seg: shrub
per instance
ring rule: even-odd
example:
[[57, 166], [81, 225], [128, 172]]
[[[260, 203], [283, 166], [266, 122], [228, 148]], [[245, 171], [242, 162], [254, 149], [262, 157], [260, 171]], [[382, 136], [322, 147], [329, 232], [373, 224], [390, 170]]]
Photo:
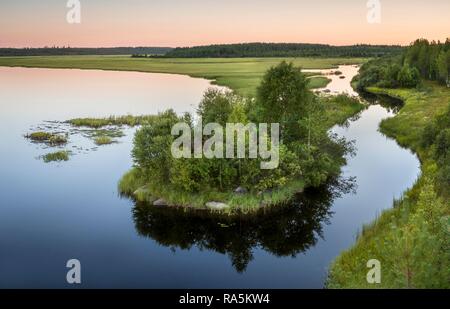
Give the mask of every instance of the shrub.
[[215, 88], [209, 88], [204, 94], [202, 99], [197, 110], [197, 114], [202, 117], [204, 123], [218, 123], [223, 126], [225, 125], [231, 112], [232, 112], [232, 107], [234, 103], [238, 98], [236, 95], [229, 91], [224, 92]]
[[270, 68], [264, 76], [260, 85], [257, 90], [257, 99], [255, 105], [258, 123], [280, 123], [281, 138], [286, 144], [301, 138], [301, 132], [298, 121], [302, 118], [307, 117], [313, 101], [313, 95], [308, 89], [308, 80], [299, 68], [294, 67], [292, 63], [288, 63], [284, 61], [277, 66]]
[[170, 148], [173, 141], [173, 137], [171, 134], [171, 129], [177, 122], [181, 121], [172, 109], [154, 118], [151, 124], [145, 125], [136, 132], [134, 139], [134, 147], [132, 151], [132, 156], [136, 165], [142, 169], [149, 177], [155, 177], [163, 181], [167, 181], [170, 177], [169, 173], [171, 169], [172, 159]]

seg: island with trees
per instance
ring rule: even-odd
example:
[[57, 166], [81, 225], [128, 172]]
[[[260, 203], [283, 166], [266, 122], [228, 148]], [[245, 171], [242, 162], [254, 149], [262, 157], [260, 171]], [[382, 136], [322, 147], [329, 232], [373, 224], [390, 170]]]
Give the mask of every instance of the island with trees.
[[260, 168], [260, 159], [240, 158], [217, 158], [177, 159], [172, 157], [171, 146], [175, 138], [171, 133], [171, 129], [177, 122], [187, 122], [194, 131], [195, 121], [193, 115], [178, 116], [171, 110], [162, 113], [136, 132], [132, 154], [135, 167], [121, 179], [119, 186], [120, 191], [142, 202], [145, 201], [157, 206], [182, 207], [193, 209], [208, 209], [230, 214], [253, 213], [267, 207], [284, 203], [306, 187], [319, 186], [340, 174], [341, 166], [345, 164], [345, 156], [353, 151], [351, 143], [328, 132], [334, 124], [341, 123], [364, 108], [359, 100], [343, 95], [335, 97], [318, 97], [308, 89], [308, 80], [298, 67], [283, 61], [277, 66], [270, 68], [264, 76], [254, 99], [244, 98], [232, 92], [210, 89], [205, 93], [197, 111], [197, 116], [203, 118], [203, 124], [214, 122], [225, 126], [226, 123], [280, 123], [279, 167], [271, 170]]

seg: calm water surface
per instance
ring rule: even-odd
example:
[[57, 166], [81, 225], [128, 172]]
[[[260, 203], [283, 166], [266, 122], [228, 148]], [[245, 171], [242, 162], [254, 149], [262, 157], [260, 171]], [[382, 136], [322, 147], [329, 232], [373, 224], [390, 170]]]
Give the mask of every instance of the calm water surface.
[[[0, 288], [22, 288], [73, 287], [66, 283], [66, 262], [70, 259], [80, 259], [82, 266], [82, 288], [120, 288], [322, 288], [328, 264], [343, 250], [351, 246], [362, 224], [370, 222], [384, 209], [391, 207], [392, 199], [411, 186], [419, 172], [419, 162], [415, 156], [378, 132], [378, 122], [394, 114], [380, 105], [372, 105], [346, 128], [335, 128], [334, 132], [356, 141], [357, 153], [343, 169], [343, 178], [356, 177], [355, 187], [342, 180], [298, 197], [288, 206], [265, 216], [233, 220], [166, 210], [140, 205], [118, 196], [117, 181], [132, 165], [130, 154], [134, 129], [125, 129], [126, 136], [119, 139], [120, 143], [98, 148], [88, 139], [79, 134], [72, 134], [67, 148], [74, 152], [69, 162], [44, 164], [38, 157], [53, 150], [28, 142], [22, 135], [33, 129], [63, 127], [48, 121], [62, 121], [75, 117], [133, 114], [152, 114], [170, 107], [179, 113], [194, 110], [209, 82], [175, 75], [96, 71], [0, 68], [0, 135], [2, 139], [0, 169]], [[347, 87], [351, 76], [346, 75]]]
[[[351, 96], [358, 96], [358, 93], [354, 91], [350, 83], [353, 77], [358, 74], [359, 68], [357, 65], [341, 65], [336, 69], [307, 69], [303, 70], [305, 72], [320, 73], [332, 81], [324, 88], [317, 89], [316, 91], [326, 91], [332, 94], [336, 94], [345, 93]], [[341, 74], [338, 75], [334, 73], [338, 72], [338, 70]]]

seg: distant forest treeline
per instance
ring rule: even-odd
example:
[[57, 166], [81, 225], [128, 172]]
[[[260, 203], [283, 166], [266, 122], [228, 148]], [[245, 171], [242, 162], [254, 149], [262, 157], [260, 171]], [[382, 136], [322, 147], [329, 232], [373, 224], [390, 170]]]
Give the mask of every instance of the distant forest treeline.
[[396, 45], [367, 45], [335, 46], [323, 44], [287, 43], [244, 43], [240, 44], [232, 44], [186, 47], [175, 48], [165, 47], [122, 47], [100, 48], [82, 48], [60, 47], [28, 48], [0, 48], [0, 56], [47, 56], [70, 55], [131, 55], [134, 57], [156, 57], [179, 58], [203, 58], [210, 57], [214, 58], [243, 57], [376, 57], [401, 53], [403, 47]]
[[60, 47], [45, 47], [43, 48], [0, 48], [0, 56], [47, 56], [70, 55], [129, 55], [136, 54], [159, 55], [163, 55], [172, 49], [168, 47], [122, 47], [100, 48], [82, 48]]
[[394, 45], [363, 45], [341, 46], [334, 46], [322, 44], [286, 43], [245, 43], [241, 44], [215, 45], [177, 48], [171, 50], [163, 56], [165, 57], [176, 58], [196, 58], [211, 57], [215, 58], [224, 57], [376, 57], [394, 53], [400, 53], [403, 47]]

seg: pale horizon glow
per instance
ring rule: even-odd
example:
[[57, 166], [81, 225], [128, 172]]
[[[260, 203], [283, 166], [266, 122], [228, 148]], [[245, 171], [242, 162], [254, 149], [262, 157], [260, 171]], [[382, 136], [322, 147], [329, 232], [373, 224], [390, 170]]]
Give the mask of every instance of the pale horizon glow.
[[67, 0], [31, 0], [24, 2], [9, 0], [2, 0], [0, 4], [0, 47], [33, 47], [56, 46], [87, 47], [144, 46], [161, 46], [172, 47], [252, 42], [280, 42], [319, 43], [335, 45], [374, 44], [385, 44], [406, 45], [418, 38], [443, 41], [450, 36], [450, 0], [381, 0], [381, 24], [371, 24], [367, 22], [367, 0], [347, 0], [343, 1], [323, 0], [280, 0], [276, 1], [264, 0], [230, 0], [224, 1], [194, 0], [172, 0], [156, 1], [134, 0], [125, 1], [113, 0], [81, 0], [81, 24], [70, 24], [66, 22]]

